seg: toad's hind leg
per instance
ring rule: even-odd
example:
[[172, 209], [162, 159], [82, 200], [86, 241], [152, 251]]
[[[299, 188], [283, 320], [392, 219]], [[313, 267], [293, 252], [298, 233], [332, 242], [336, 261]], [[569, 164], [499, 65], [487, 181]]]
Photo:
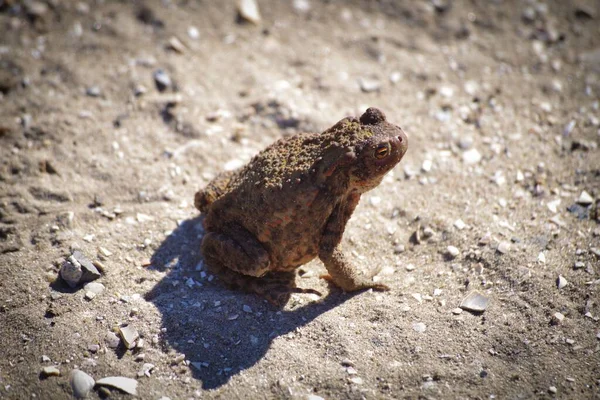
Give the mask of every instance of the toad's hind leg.
[[204, 236], [201, 246], [208, 270], [232, 289], [239, 289], [262, 296], [275, 305], [283, 305], [289, 298], [291, 293], [312, 293], [320, 295], [317, 290], [297, 288], [295, 284], [295, 274], [291, 272], [282, 272], [278, 271], [268, 272], [270, 265], [268, 254], [257, 240], [251, 236], [242, 234], [239, 240], [225, 234], [210, 232]]

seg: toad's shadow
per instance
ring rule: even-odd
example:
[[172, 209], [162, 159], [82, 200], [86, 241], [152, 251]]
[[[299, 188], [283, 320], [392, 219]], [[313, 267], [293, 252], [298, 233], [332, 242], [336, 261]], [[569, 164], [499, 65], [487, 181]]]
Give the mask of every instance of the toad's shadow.
[[[176, 230], [163, 241], [151, 258], [152, 268], [167, 273], [146, 295], [146, 299], [153, 302], [162, 314], [163, 342], [185, 356], [186, 360], [190, 360], [194, 377], [201, 380], [204, 389], [216, 388], [226, 383], [230, 377], [254, 365], [266, 354], [273, 339], [309, 323], [317, 317], [349, 299], [352, 295], [334, 291], [322, 300], [302, 306], [292, 299], [287, 310], [278, 310], [258, 297], [228, 290], [217, 279], [210, 281], [204, 269], [196, 267], [203, 262], [199, 250], [202, 233], [202, 216], [182, 222]], [[309, 298], [300, 295], [305, 304]]]

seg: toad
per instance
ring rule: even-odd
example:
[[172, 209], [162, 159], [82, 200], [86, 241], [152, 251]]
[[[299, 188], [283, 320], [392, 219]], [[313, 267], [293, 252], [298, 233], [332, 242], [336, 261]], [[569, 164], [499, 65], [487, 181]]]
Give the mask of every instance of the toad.
[[295, 269], [317, 257], [322, 261], [329, 274], [322, 276], [346, 292], [370, 288], [383, 291], [390, 290], [386, 285], [374, 282], [371, 277], [359, 274], [342, 251], [340, 243], [347, 223], [358, 203], [362, 194], [380, 184], [383, 178], [402, 158], [407, 151], [408, 139], [401, 128], [388, 122], [383, 112], [376, 108], [369, 108], [360, 118], [346, 117], [322, 133], [302, 133], [279, 140], [262, 151], [246, 165], [237, 170], [219, 174], [202, 190], [195, 194], [195, 205], [204, 215], [205, 234], [202, 238], [201, 249], [208, 270], [230, 286], [259, 294], [277, 305], [289, 299], [290, 293], [320, 293], [316, 290], [298, 288], [295, 284]]

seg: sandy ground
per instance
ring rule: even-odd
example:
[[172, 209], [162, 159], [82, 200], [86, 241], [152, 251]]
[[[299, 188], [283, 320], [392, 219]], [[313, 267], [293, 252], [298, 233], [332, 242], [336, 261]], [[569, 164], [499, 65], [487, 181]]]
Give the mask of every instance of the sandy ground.
[[[600, 2], [544, 1], [258, 1], [262, 18], [257, 24], [239, 22], [234, 2], [192, 1], [0, 1], [0, 398], [70, 399], [69, 373], [78, 368], [95, 378], [122, 376], [137, 379], [140, 399], [239, 398], [335, 399], [340, 398], [600, 398], [600, 229], [598, 213], [600, 194]], [[319, 278], [324, 266], [316, 261], [303, 267], [297, 284], [318, 289], [327, 296], [296, 295], [280, 310], [255, 296], [228, 290], [204, 271], [199, 246], [203, 233], [200, 214], [192, 206], [194, 193], [220, 170], [238, 167], [275, 139], [301, 131], [322, 131], [346, 115], [358, 115], [371, 105], [380, 108], [411, 137], [406, 157], [377, 188], [365, 195], [347, 227], [343, 242], [361, 270], [383, 269], [378, 278], [393, 288], [387, 293], [344, 294]], [[104, 291], [94, 297], [81, 287], [71, 289], [57, 277], [61, 265], [76, 249], [102, 268]], [[491, 300], [486, 310], [478, 314], [456, 309], [473, 289]], [[112, 335], [127, 325], [140, 334], [144, 345], [128, 349]], [[96, 387], [88, 397], [131, 398], [130, 394]], [[56, 366], [61, 376], [44, 376], [42, 368]], [[167, 85], [158, 90], [156, 77]]]

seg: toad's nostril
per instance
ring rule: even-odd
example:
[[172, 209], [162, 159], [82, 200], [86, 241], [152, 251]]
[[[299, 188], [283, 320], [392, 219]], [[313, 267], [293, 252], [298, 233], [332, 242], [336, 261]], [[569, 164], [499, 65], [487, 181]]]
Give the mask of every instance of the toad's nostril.
[[400, 143], [404, 142], [403, 141], [403, 137], [401, 135], [397, 137]]

